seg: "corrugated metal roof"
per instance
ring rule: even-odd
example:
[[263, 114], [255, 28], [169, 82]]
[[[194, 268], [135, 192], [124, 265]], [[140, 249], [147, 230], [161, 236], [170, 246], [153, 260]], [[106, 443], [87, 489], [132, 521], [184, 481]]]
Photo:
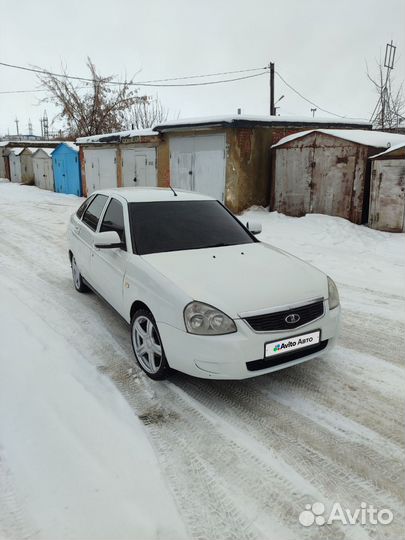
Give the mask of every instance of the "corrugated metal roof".
[[315, 130], [303, 131], [285, 137], [271, 147], [276, 148], [295, 140], [306, 136], [311, 133], [317, 132], [322, 133], [358, 144], [379, 148], [386, 148], [393, 144], [405, 143], [405, 135], [390, 133], [379, 131], [357, 130], [333, 129], [317, 129]]

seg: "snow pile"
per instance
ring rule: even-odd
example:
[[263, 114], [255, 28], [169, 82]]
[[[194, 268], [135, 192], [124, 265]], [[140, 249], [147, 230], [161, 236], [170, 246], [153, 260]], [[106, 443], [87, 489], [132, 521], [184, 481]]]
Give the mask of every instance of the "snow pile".
[[405, 144], [405, 135], [390, 133], [380, 131], [341, 129], [319, 129], [315, 130], [310, 130], [292, 134], [283, 138], [277, 143], [272, 146], [272, 148], [276, 148], [292, 141], [306, 136], [311, 133], [322, 133], [358, 144], [379, 148], [387, 148], [394, 144], [396, 145]]
[[370, 123], [360, 119], [342, 118], [319, 117], [315, 118], [306, 116], [288, 115], [279, 116], [261, 115], [219, 115], [213, 116], [178, 119], [160, 124], [154, 128], [157, 131], [162, 131], [179, 126], [197, 125], [228, 124], [236, 124], [239, 122], [276, 123], [289, 123], [308, 124], [312, 125], [317, 124], [347, 125], [347, 124], [367, 127], [371, 127]]
[[[86, 348], [78, 349], [56, 330], [52, 324], [63, 316], [48, 305], [49, 320], [41, 317], [35, 302], [47, 303], [51, 292], [46, 279], [56, 279], [61, 295], [70, 275], [65, 246], [66, 223], [70, 214], [82, 201], [76, 197], [48, 192], [35, 188], [0, 182], [0, 317], [1, 325], [0, 374], [0, 538], [83, 539], [128, 539], [185, 538], [186, 534], [175, 505], [162, 477], [156, 457], [142, 424], [114, 385], [88, 360]], [[13, 253], [22, 248], [30, 260], [33, 255], [37, 269], [44, 263], [47, 268], [40, 283], [34, 286], [30, 275], [36, 273], [24, 257], [5, 256], [11, 246]], [[43, 236], [32, 243], [32, 233], [17, 219], [22, 213], [27, 220], [39, 221]], [[23, 264], [26, 280], [22, 285], [16, 277]], [[69, 335], [72, 331], [66, 319], [63, 323]], [[6, 211], [12, 213], [12, 219], [3, 217]], [[17, 231], [25, 230], [25, 234], [18, 239]], [[76, 294], [69, 286], [69, 295]]]
[[92, 136], [78, 138], [76, 141], [79, 144], [103, 142], [119, 142], [123, 139], [128, 138], [157, 136], [157, 133], [151, 129], [142, 129], [140, 130], [130, 130], [105, 134], [101, 134]]

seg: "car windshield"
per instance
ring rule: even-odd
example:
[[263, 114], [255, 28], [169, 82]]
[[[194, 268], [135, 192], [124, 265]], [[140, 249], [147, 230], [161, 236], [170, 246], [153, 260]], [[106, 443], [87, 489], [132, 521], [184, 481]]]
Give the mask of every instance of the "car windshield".
[[238, 220], [217, 201], [211, 200], [198, 200], [196, 201], [182, 201], [129, 203], [129, 209], [132, 237], [136, 252], [141, 255], [164, 252], [197, 249], [252, 243], [258, 241], [248, 233]]

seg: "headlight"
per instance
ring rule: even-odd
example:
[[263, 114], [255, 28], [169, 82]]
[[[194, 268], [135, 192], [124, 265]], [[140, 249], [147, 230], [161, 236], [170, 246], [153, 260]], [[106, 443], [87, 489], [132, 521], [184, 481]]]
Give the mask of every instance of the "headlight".
[[186, 328], [189, 333], [201, 335], [218, 335], [232, 333], [237, 331], [234, 321], [224, 313], [210, 305], [195, 301], [193, 301], [184, 308], [184, 319]]
[[338, 290], [333, 280], [328, 276], [328, 297], [329, 309], [331, 310], [337, 307], [340, 303]]

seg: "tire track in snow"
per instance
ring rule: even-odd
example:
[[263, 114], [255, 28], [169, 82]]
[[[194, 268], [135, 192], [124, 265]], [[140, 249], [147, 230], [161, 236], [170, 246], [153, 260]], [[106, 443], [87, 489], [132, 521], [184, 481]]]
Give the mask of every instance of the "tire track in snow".
[[[152, 383], [134, 366], [127, 325], [93, 295], [77, 295], [71, 286], [65, 241], [59, 232], [54, 238], [40, 221], [34, 223], [20, 218], [16, 211], [13, 220], [13, 241], [4, 247], [14, 261], [11, 288], [20, 296], [28, 286], [36, 297], [26, 300], [27, 308], [40, 312], [57, 331], [82, 352], [88, 350], [88, 359], [115, 383], [144, 422], [176, 500], [194, 538], [270, 538], [274, 540], [297, 538], [399, 538], [403, 516], [396, 499], [400, 479], [395, 469], [396, 444], [404, 445], [398, 413], [403, 402], [396, 398], [374, 388], [367, 382], [367, 365], [353, 377], [339, 362], [345, 353], [339, 349], [330, 361], [316, 361], [265, 377], [237, 383], [206, 381], [176, 375], [169, 384]], [[395, 511], [395, 523], [385, 528], [345, 528], [343, 534], [338, 528], [304, 529], [298, 525], [297, 519], [306, 502], [312, 502], [317, 495], [325, 502], [328, 496], [335, 496], [339, 502], [351, 501], [356, 508], [364, 495], [372, 505], [380, 501]], [[304, 406], [311, 402], [339, 414], [339, 422], [348, 419], [346, 437], [335, 432], [324, 423], [299, 411], [300, 400]], [[359, 441], [357, 428], [351, 421], [377, 433], [380, 439], [374, 448], [371, 440]], [[47, 259], [37, 259], [31, 246], [36, 240], [44, 249]], [[389, 444], [388, 456], [381, 455], [381, 443], [385, 438]], [[293, 406], [280, 402], [295, 394], [297, 401]], [[290, 474], [280, 472], [279, 462], [289, 464]], [[346, 341], [343, 329], [343, 344], [356, 350], [354, 342]], [[49, 220], [57, 220], [60, 214], [50, 212]], [[362, 321], [352, 321], [360, 333]], [[271, 397], [272, 382], [277, 392]], [[27, 266], [31, 273], [29, 282], [26, 273]], [[262, 456], [258, 451], [259, 445], [264, 449]], [[18, 242], [18, 254], [13, 243]], [[245, 442], [238, 440], [242, 433]]]
[[40, 531], [33, 526], [26, 512], [22, 497], [17, 494], [15, 488], [12, 474], [7, 465], [6, 456], [0, 445], [0, 539], [9, 540], [13, 540], [32, 539], [39, 538]]

